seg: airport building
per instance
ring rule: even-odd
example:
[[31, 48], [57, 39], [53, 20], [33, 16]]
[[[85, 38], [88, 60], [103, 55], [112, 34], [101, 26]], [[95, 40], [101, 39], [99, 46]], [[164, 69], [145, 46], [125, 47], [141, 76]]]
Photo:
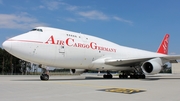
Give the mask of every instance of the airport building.
[[180, 74], [180, 62], [178, 63], [172, 63], [172, 74]]

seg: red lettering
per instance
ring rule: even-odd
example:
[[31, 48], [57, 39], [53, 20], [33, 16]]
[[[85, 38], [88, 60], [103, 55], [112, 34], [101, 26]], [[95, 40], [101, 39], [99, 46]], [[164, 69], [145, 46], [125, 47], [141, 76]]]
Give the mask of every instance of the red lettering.
[[82, 49], [83, 45], [84, 44], [79, 43], [78, 42], [78, 47], [81, 47]]
[[72, 42], [70, 45], [70, 40], [73, 42], [74, 42], [74, 39], [70, 38], [69, 37], [66, 41], [66, 45], [71, 46], [73, 46], [73, 44]]
[[105, 51], [108, 51], [108, 48], [105, 48]]
[[89, 48], [90, 46], [88, 44], [84, 47]]
[[64, 46], [64, 41], [60, 41], [60, 45]]
[[110, 52], [112, 52], [112, 49], [109, 49]]
[[74, 47], [78, 47], [76, 43], [72, 46]]
[[102, 47], [98, 46], [98, 50], [102, 49], [100, 48]]
[[56, 44], [58, 45], [62, 45], [63, 46], [64, 45], [64, 41], [60, 40], [57, 40]]
[[104, 51], [104, 47], [100, 47], [102, 48], [100, 49]]
[[[66, 41], [61, 40], [54, 40], [53, 34], [51, 37], [50, 35], [50, 38], [44, 43], [49, 44], [55, 44], [64, 46], [66, 43], [67, 46], [74, 47], [85, 48], [89, 49], [90, 48], [94, 50], [98, 50], [110, 52], [116, 52], [116, 49], [112, 48], [105, 47], [99, 46], [96, 44], [98, 43], [92, 42], [89, 44], [80, 43], [76, 43], [74, 39], [70, 38], [67, 38]], [[167, 43], [165, 40], [164, 45], [164, 47], [168, 46], [165, 44]], [[56, 41], [56, 43], [54, 42]]]
[[52, 36], [44, 43], [49, 44], [55, 44], [54, 39], [54, 37]]
[[56, 44], [59, 44], [60, 43], [60, 39], [59, 41], [58, 39]]
[[92, 49], [97, 49], [97, 45], [96, 47], [97, 44], [93, 42], [92, 43], [91, 41], [90, 46]]

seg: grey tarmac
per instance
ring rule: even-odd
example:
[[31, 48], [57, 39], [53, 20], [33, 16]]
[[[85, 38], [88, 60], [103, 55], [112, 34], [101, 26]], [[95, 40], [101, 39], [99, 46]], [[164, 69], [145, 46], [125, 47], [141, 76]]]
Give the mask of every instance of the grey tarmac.
[[104, 79], [100, 76], [90, 75], [72, 75], [60, 76], [62, 75], [54, 76], [50, 76], [50, 81], [41, 81], [38, 75], [33, 75], [29, 76], [23, 75], [16, 76], [14, 75], [10, 75], [0, 76], [0, 101], [180, 101], [180, 74], [159, 74], [157, 75], [149, 76], [145, 79], [119, 79], [116, 77], [112, 79]]

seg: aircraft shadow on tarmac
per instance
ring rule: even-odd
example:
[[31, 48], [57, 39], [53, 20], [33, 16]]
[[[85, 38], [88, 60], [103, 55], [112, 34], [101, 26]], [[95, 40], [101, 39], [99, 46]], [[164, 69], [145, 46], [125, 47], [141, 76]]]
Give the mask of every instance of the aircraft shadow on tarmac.
[[[166, 76], [168, 77], [156, 76], [151, 76], [153, 77], [150, 76], [145, 79], [120, 79], [118, 78], [106, 79], [98, 77], [85, 77], [81, 78], [83, 77], [69, 78], [63, 78], [65, 79], [61, 78], [60, 79], [54, 78], [51, 79], [51, 78], [47, 81], [70, 81], [85, 80], [103, 80], [101, 81], [106, 80], [133, 80], [148, 81], [163, 80], [163, 79], [172, 80], [180, 80], [180, 77], [170, 77]], [[11, 80], [14, 81], [41, 81], [39, 78], [35, 79], [30, 79], [26, 78], [28, 79], [23, 79]]]
[[[84, 80], [108, 80], [106, 79], [97, 77], [87, 77], [83, 78], [81, 77], [77, 78], [79, 77], [73, 78], [74, 77], [70, 78], [63, 78], [65, 79], [61, 78], [57, 79], [58, 78], [51, 78], [47, 81], [71, 81]], [[14, 81], [41, 81], [41, 80], [37, 78], [38, 79], [23, 79], [11, 80]], [[114, 80], [119, 78], [113, 78], [111, 79], [107, 79], [109, 80]]]

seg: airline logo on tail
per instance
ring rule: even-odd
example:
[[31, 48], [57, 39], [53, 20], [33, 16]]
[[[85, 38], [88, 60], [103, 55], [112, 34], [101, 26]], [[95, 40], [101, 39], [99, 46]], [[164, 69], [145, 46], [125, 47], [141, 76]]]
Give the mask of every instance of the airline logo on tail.
[[168, 34], [166, 34], [161, 44], [160, 45], [159, 49], [158, 49], [157, 53], [168, 54], [168, 49], [169, 39], [170, 35]]

